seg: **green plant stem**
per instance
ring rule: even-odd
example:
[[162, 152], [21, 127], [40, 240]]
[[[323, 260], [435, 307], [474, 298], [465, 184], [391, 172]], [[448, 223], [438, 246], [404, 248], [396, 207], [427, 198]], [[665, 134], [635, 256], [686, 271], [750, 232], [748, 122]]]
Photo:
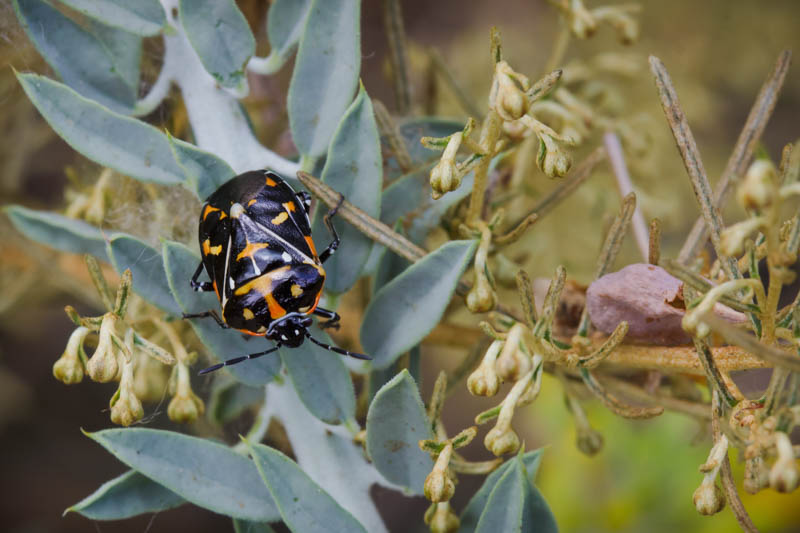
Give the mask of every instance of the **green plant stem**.
[[490, 108], [482, 125], [479, 143], [485, 155], [480, 159], [475, 167], [473, 187], [470, 198], [468, 212], [466, 220], [469, 226], [475, 227], [478, 221], [482, 219], [484, 201], [488, 182], [488, 173], [491, 160], [494, 156], [497, 141], [501, 131], [501, 120], [499, 116], [494, 110]]
[[649, 61], [656, 83], [664, 112], [691, 181], [694, 192], [701, 209], [705, 223], [710, 229], [711, 239], [716, 253], [721, 262], [722, 267], [729, 279], [736, 279], [740, 277], [736, 260], [725, 255], [722, 251], [720, 235], [724, 225], [719, 212], [711, 198], [711, 188], [695, 141], [687, 120], [680, 105], [674, 86], [668, 73], [660, 59], [654, 56], [650, 56]]
[[[758, 95], [752, 107], [732, 153], [718, 182], [714, 197], [713, 205], [720, 209], [727, 199], [731, 190], [745, 170], [751, 159], [774, 108], [782, 88], [792, 55], [790, 50], [783, 50], [780, 55], [771, 73], [762, 86]], [[695, 223], [678, 255], [678, 260], [684, 264], [696, 257], [708, 238], [708, 229], [702, 216]]]
[[402, 138], [395, 122], [382, 102], [376, 99], [372, 100], [376, 121], [382, 134], [386, 136], [399, 166], [404, 173], [408, 173], [413, 168], [413, 162], [406, 145]]

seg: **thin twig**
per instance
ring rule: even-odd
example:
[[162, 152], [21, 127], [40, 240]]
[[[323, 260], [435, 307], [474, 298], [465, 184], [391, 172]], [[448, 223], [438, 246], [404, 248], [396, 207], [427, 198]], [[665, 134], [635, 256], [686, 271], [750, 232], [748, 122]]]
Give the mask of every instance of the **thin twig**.
[[[604, 144], [618, 187], [620, 194], [622, 198], [635, 191], [626, 163], [621, 143], [617, 135], [612, 131], [608, 131], [603, 136]], [[647, 227], [639, 205], [637, 204], [634, 210], [632, 221], [632, 226], [635, 239], [643, 260], [648, 260], [649, 241]]]
[[396, 105], [399, 115], [408, 115], [411, 104], [411, 90], [408, 73], [408, 65], [406, 49], [406, 40], [401, 9], [400, 0], [384, 0], [384, 25], [389, 46]]
[[[735, 481], [733, 477], [729, 456], [726, 452], [719, 472], [721, 483], [731, 510], [738, 522], [740, 526], [745, 533], [757, 533], [759, 532], [746, 510], [739, 496]], [[719, 395], [716, 391], [712, 391], [712, 427], [713, 439], [716, 444], [721, 434], [720, 419], [722, 408]]]
[[[694, 375], [705, 375], [702, 365], [693, 346], [651, 346], [643, 345], [621, 344], [604, 361], [605, 365], [611, 364], [621, 367], [684, 373]], [[771, 368], [771, 364], [751, 354], [738, 346], [722, 346], [709, 349], [715, 365], [721, 372], [726, 373], [734, 371], [761, 368]]]
[[695, 141], [687, 120], [680, 105], [674, 86], [669, 75], [660, 59], [654, 56], [650, 56], [649, 60], [656, 83], [664, 112], [691, 181], [692, 186], [706, 224], [710, 228], [712, 243], [723, 268], [729, 279], [738, 279], [738, 266], [735, 260], [725, 255], [722, 251], [720, 234], [724, 225], [719, 212], [712, 200], [712, 191]]
[[693, 402], [661, 394], [655, 393], [651, 394], [644, 389], [632, 384], [627, 381], [607, 376], [603, 376], [603, 381], [607, 388], [631, 399], [649, 405], [661, 406], [669, 410], [682, 413], [690, 416], [702, 419], [710, 419], [711, 415], [709, 405], [704, 403]]
[[407, 147], [401, 136], [397, 125], [383, 103], [377, 99], [373, 99], [372, 102], [376, 120], [380, 131], [387, 139], [399, 166], [404, 173], [411, 171], [413, 166], [413, 162]]
[[[791, 50], [784, 50], [780, 55], [771, 73], [762, 86], [758, 95], [752, 107], [732, 153], [720, 178], [714, 197], [714, 205], [720, 209], [724, 204], [732, 187], [744, 172], [762, 135], [768, 121], [773, 111], [784, 82], [791, 60]], [[683, 263], [689, 261], [698, 254], [708, 238], [708, 231], [704, 220], [701, 216], [695, 223], [679, 253], [678, 260]]]
[[659, 406], [655, 407], [638, 407], [625, 404], [611, 394], [600, 384], [591, 371], [585, 368], [580, 368], [580, 374], [588, 389], [596, 396], [614, 413], [625, 418], [638, 419], [643, 419], [655, 417], [663, 413], [664, 408]]
[[796, 372], [800, 372], [800, 358], [795, 354], [789, 353], [776, 347], [760, 343], [757, 338], [745, 331], [716, 316], [712, 313], [706, 313], [701, 320], [708, 325], [711, 330], [717, 333], [727, 342], [738, 346], [752, 354], [776, 366], [781, 366]]
[[661, 223], [660, 219], [655, 218], [651, 220], [650, 227], [648, 249], [648, 263], [655, 265], [658, 265], [660, 258]]

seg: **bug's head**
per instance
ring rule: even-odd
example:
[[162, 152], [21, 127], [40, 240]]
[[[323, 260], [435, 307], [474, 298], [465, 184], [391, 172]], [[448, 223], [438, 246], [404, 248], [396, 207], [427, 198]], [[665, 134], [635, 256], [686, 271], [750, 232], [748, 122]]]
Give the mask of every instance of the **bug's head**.
[[290, 347], [297, 347], [301, 345], [306, 338], [307, 328], [312, 324], [313, 320], [309, 316], [300, 314], [289, 314], [282, 319], [274, 322], [268, 331], [266, 336], [282, 345]]

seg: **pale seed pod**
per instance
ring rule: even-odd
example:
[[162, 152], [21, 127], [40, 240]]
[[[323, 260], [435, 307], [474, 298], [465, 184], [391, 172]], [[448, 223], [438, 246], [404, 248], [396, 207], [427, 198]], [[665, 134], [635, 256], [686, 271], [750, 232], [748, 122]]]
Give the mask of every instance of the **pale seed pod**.
[[55, 378], [67, 385], [81, 383], [84, 374], [84, 370], [82, 362], [80, 358], [79, 352], [84, 341], [90, 330], [85, 327], [78, 327], [71, 335], [62, 356], [54, 363], [52, 371]]

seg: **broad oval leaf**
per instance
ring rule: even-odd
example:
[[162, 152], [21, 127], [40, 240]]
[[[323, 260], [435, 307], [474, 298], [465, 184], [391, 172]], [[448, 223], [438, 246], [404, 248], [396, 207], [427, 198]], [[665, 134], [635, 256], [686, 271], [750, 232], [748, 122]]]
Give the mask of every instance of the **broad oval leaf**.
[[218, 189], [222, 185], [235, 176], [235, 172], [225, 161], [213, 154], [203, 150], [196, 146], [171, 136], [167, 135], [176, 160], [184, 172], [187, 187], [195, 192], [200, 199], [205, 199]]
[[74, 253], [87, 253], [100, 259], [108, 261], [105, 238], [103, 232], [98, 228], [80, 220], [69, 218], [59, 214], [43, 211], [38, 211], [19, 206], [9, 206], [4, 209], [15, 228], [30, 239], [58, 250]]
[[318, 485], [294, 462], [279, 451], [260, 444], [250, 444], [250, 452], [264, 483], [268, 489], [279, 511], [284, 522], [292, 532], [298, 533], [357, 532], [366, 532], [363, 526]]
[[182, 170], [175, 160], [165, 135], [144, 122], [118, 114], [82, 96], [63, 84], [35, 74], [18, 74], [17, 77], [29, 98], [53, 129], [74, 149], [95, 162], [140, 180], [170, 185], [182, 183], [184, 179]]
[[367, 354], [373, 357], [373, 363], [376, 368], [384, 368], [392, 364], [397, 357], [418, 343], [436, 326], [449, 302], [461, 276], [471, 259], [477, 246], [477, 241], [462, 240], [449, 242], [424, 257], [386, 285], [374, 296], [365, 312], [360, 333], [362, 344]]
[[233, 519], [233, 527], [234, 533], [274, 533], [274, 531], [268, 523], [260, 522], [256, 522], [238, 519]]
[[42, 0], [14, 0], [14, 6], [18, 17], [27, 34], [43, 57], [58, 74], [65, 83], [87, 98], [94, 100], [115, 111], [126, 113], [132, 111], [136, 98], [136, 93], [116, 69], [108, 50], [95, 35], [87, 31]]
[[164, 263], [160, 252], [138, 238], [125, 234], [115, 234], [109, 242], [109, 255], [117, 272], [121, 274], [127, 269], [131, 269], [134, 291], [150, 303], [174, 316], [180, 316], [182, 312], [171, 293], [164, 268]]
[[302, 35], [311, 3], [311, 0], [276, 0], [270, 5], [267, 15], [267, 35], [270, 46], [270, 53], [264, 60], [259, 72], [264, 73], [276, 72], [284, 65], [294, 51]]
[[233, 379], [223, 379], [214, 380], [213, 389], [208, 404], [207, 411], [209, 419], [220, 425], [224, 424], [240, 416], [243, 412], [264, 401], [264, 387], [252, 387], [241, 383]]
[[126, 428], [122, 429], [110, 429], [87, 434], [125, 464], [198, 506], [229, 516], [248, 520], [269, 522], [279, 520], [280, 516], [252, 461], [221, 444], [199, 438], [168, 431], [142, 428]]
[[[472, 497], [462, 512], [460, 519], [461, 523], [459, 531], [462, 533], [474, 533], [481, 515], [485, 508], [492, 491], [500, 479], [514, 464], [514, 458], [507, 461], [487, 476], [481, 487]], [[530, 484], [533, 484], [541, 459], [542, 450], [538, 449], [524, 453], [522, 457]]]
[[418, 445], [420, 440], [433, 438], [431, 425], [428, 419], [416, 384], [408, 371], [404, 369], [378, 391], [369, 408], [366, 425], [367, 437], [367, 451], [376, 468], [388, 481], [404, 487], [409, 493], [422, 494], [425, 479], [433, 467], [433, 462], [427, 453], [423, 452]]
[[288, 97], [288, 112], [293, 140], [300, 153], [307, 157], [316, 158], [324, 154], [341, 117], [351, 102], [356, 88], [360, 66], [360, 0], [313, 0], [303, 32], [292, 76]]
[[255, 51], [255, 40], [245, 18], [233, 0], [180, 0], [179, 5], [181, 23], [191, 44], [207, 72], [223, 87], [232, 88], [238, 87], [246, 82], [245, 64]]
[[[298, 348], [283, 347], [279, 350], [280, 356], [292, 382], [302, 402], [314, 416], [329, 424], [338, 424], [355, 418], [355, 392], [349, 372], [342, 359], [343, 356], [319, 346], [308, 340]], [[330, 340], [319, 328], [313, 327], [310, 332], [314, 337], [323, 342], [330, 344]]]
[[141, 36], [151, 36], [160, 33], [166, 23], [166, 17], [159, 0], [60, 0], [64, 3], [87, 16], [107, 24]]
[[[189, 282], [200, 261], [199, 256], [180, 243], [165, 241], [163, 245], [163, 260], [171, 293], [182, 310], [187, 313], [195, 313], [213, 309], [219, 311], [220, 304], [213, 292], [204, 293], [192, 291]], [[220, 360], [224, 360], [243, 355], [263, 351], [269, 348], [271, 343], [265, 343], [263, 339], [256, 337], [250, 337], [246, 341], [241, 333], [235, 330], [221, 328], [211, 317], [200, 319], [191, 319], [191, 324], [195, 332], [207, 348]], [[277, 354], [272, 354], [226, 368], [240, 382], [253, 386], [263, 385], [273, 380], [280, 370], [281, 362]]]
[[108, 52], [116, 72], [133, 91], [133, 95], [137, 97], [140, 80], [140, 69], [142, 45], [142, 36], [108, 25], [96, 20], [91, 20], [89, 27], [94, 35], [102, 42]]
[[[381, 204], [382, 172], [382, 159], [377, 128], [370, 99], [362, 85], [356, 98], [343, 117], [331, 141], [325, 166], [321, 176], [322, 181], [344, 196], [350, 202], [374, 218], [378, 218]], [[350, 289], [360, 277], [373, 245], [372, 241], [351, 225], [337, 223], [341, 243], [336, 253], [324, 264], [327, 275], [325, 289], [337, 293], [343, 293]], [[323, 223], [319, 208], [312, 231], [318, 236], [329, 233]]]
[[146, 513], [155, 513], [177, 507], [185, 503], [184, 499], [168, 489], [139, 473], [132, 470], [101, 485], [96, 491], [79, 502], [68, 508], [65, 512], [75, 512], [93, 520], [120, 520]]

